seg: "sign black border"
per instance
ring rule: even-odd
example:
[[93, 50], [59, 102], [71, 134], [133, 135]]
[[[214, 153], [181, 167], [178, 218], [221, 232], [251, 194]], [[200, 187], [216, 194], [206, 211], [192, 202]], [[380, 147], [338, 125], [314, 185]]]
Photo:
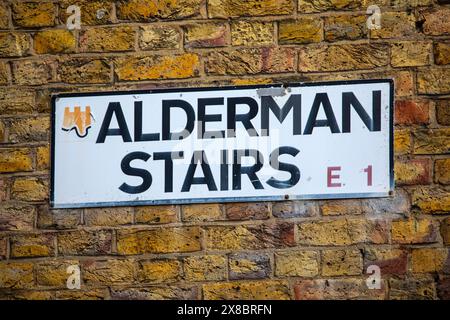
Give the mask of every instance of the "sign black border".
[[[168, 88], [141, 90], [113, 91], [66, 93], [52, 94], [51, 99], [51, 141], [50, 204], [50, 208], [75, 208], [108, 207], [147, 205], [188, 204], [192, 203], [243, 202], [270, 201], [303, 200], [333, 199], [364, 198], [372, 198], [392, 196], [395, 188], [394, 175], [394, 100], [394, 79], [363, 79], [361, 80], [329, 81], [317, 82], [297, 83], [252, 85], [213, 87]], [[54, 205], [55, 144], [55, 132], [56, 102], [57, 98], [115, 95], [145, 94], [160, 93], [217, 91], [220, 90], [234, 90], [289, 87], [299, 87], [322, 86], [339, 85], [366, 84], [368, 83], [389, 83], [390, 88], [389, 123], [389, 157], [390, 191], [386, 193], [352, 193], [329, 195], [302, 195], [239, 197], [225, 197], [189, 199], [157, 200], [121, 201], [69, 204]]]

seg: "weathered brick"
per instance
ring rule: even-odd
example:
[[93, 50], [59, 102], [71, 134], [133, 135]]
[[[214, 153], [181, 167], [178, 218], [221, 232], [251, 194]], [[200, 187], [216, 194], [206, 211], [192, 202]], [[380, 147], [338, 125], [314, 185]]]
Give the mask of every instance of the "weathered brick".
[[319, 261], [318, 263], [319, 256], [317, 252], [313, 251], [289, 251], [285, 252], [277, 252], [275, 255], [275, 275], [278, 277], [283, 277], [287, 276], [290, 277], [313, 277], [319, 274], [319, 269]]
[[436, 36], [443, 35], [448, 35], [450, 32], [450, 8], [443, 6], [439, 6], [441, 7], [421, 13], [425, 16], [424, 17], [423, 32], [428, 35], [432, 35]]
[[362, 200], [364, 208], [364, 212], [370, 214], [378, 215], [391, 214], [402, 214], [406, 215], [410, 209], [410, 201], [408, 193], [401, 189], [397, 189], [392, 197], [386, 198], [377, 198]]
[[432, 214], [437, 214], [441, 213], [445, 214], [450, 211], [450, 194], [445, 190], [437, 188], [429, 188], [421, 187], [414, 190], [412, 194], [412, 202], [413, 206], [419, 209], [421, 213]]
[[262, 68], [262, 62], [261, 51], [258, 49], [237, 49], [239, 50], [227, 51], [216, 51], [208, 53], [206, 57], [205, 65], [206, 73], [214, 75], [227, 75], [225, 74], [236, 75], [253, 74], [261, 72]]
[[326, 250], [322, 251], [322, 269], [321, 274], [324, 276], [331, 276], [354, 275], [358, 275], [362, 273], [363, 262], [361, 252], [357, 249], [352, 250]]
[[33, 92], [29, 90], [23, 89], [10, 89], [10, 88], [3, 90], [0, 87], [0, 113], [4, 115], [11, 114], [22, 114], [29, 113], [33, 112], [35, 101], [35, 96]]
[[398, 124], [412, 125], [413, 124], [429, 124], [429, 120], [430, 100], [397, 100], [395, 103], [395, 123]]
[[389, 281], [389, 285], [390, 289], [389, 294], [389, 299], [396, 300], [427, 300], [434, 299], [436, 295], [435, 289], [435, 285], [433, 280], [425, 277], [426, 278], [413, 278], [401, 279], [391, 278]]
[[336, 10], [351, 10], [359, 8], [361, 1], [353, 0], [338, 0], [332, 1], [310, 0], [298, 0], [298, 11], [301, 13], [309, 13], [325, 11]]
[[8, 254], [7, 252], [8, 242], [8, 238], [5, 236], [0, 236], [0, 260], [6, 259]]
[[416, 130], [414, 133], [414, 154], [444, 154], [450, 152], [450, 129], [445, 129]]
[[44, 234], [38, 234], [16, 235], [11, 237], [10, 244], [10, 253], [11, 257], [17, 258], [30, 257], [43, 257], [54, 256], [55, 252], [54, 239], [55, 241], [55, 235], [50, 233]]
[[438, 232], [435, 224], [432, 220], [426, 219], [412, 219], [408, 220], [400, 220], [392, 222], [392, 243], [409, 244], [432, 243], [437, 241], [437, 236]]
[[280, 44], [301, 44], [319, 42], [322, 40], [323, 31], [322, 20], [315, 18], [300, 18], [302, 19], [295, 20], [279, 21], [278, 33], [279, 31], [278, 39]]
[[37, 225], [38, 229], [55, 229], [60, 230], [77, 228], [76, 227], [81, 224], [81, 209], [52, 209], [47, 205], [38, 206]]
[[262, 58], [262, 72], [267, 73], [276, 73], [295, 72], [295, 59], [296, 51], [291, 48], [264, 48], [261, 50]]
[[407, 154], [411, 151], [412, 143], [411, 134], [409, 129], [396, 129], [394, 133], [394, 150], [395, 154], [401, 155], [403, 154]]
[[120, 81], [159, 79], [179, 79], [193, 77], [197, 76], [199, 72], [199, 58], [196, 54], [186, 53], [186, 54], [167, 56], [158, 56], [130, 57], [118, 58], [115, 62], [115, 73]]
[[[71, 11], [67, 12], [67, 8], [72, 5], [79, 6], [82, 19], [81, 21], [82, 25], [100, 25], [107, 24], [111, 22], [112, 4], [113, 0], [61, 0], [60, 3], [59, 16], [61, 21], [65, 23], [69, 20], [67, 19], [75, 13]], [[103, 12], [103, 15], [97, 15], [97, 12]]]
[[283, 201], [281, 202], [276, 202], [272, 204], [272, 215], [279, 218], [307, 217], [311, 217], [319, 214], [319, 210], [318, 205], [312, 202], [304, 201]]
[[108, 259], [110, 260], [99, 260], [101, 261], [91, 260], [83, 261], [81, 264], [83, 282], [88, 285], [109, 284], [119, 284], [117, 283], [128, 284], [134, 282], [135, 262], [131, 260]]
[[34, 178], [16, 178], [13, 183], [11, 189], [11, 197], [12, 199], [28, 201], [43, 201], [48, 199], [48, 192], [49, 194], [48, 185], [49, 183], [47, 179], [32, 177]]
[[104, 52], [127, 51], [133, 50], [135, 41], [135, 32], [132, 26], [116, 26], [114, 27], [100, 27], [90, 28], [81, 32], [80, 37], [80, 50], [84, 52]]
[[0, 293], [0, 296], [2, 300], [50, 300], [54, 298], [54, 294], [53, 293], [49, 291], [35, 290], [4, 290], [6, 291]]
[[110, 231], [99, 230], [97, 231], [75, 230], [77, 231], [70, 231], [58, 233], [57, 237], [58, 243], [58, 253], [62, 255], [103, 255], [111, 253], [112, 236]]
[[320, 71], [340, 71], [347, 70], [370, 69], [387, 65], [388, 63], [388, 47], [384, 44], [360, 44], [324, 45], [320, 45], [312, 47], [301, 48], [299, 52], [299, 71], [303, 72]]
[[235, 282], [229, 282], [206, 284], [203, 285], [203, 296], [205, 300], [239, 299], [240, 300], [264, 300], [268, 299], [273, 300], [290, 300], [290, 290], [287, 282], [278, 280], [267, 280], [265, 281]]
[[406, 274], [407, 270], [407, 253], [404, 249], [379, 248], [369, 248], [365, 250], [364, 257], [364, 271], [371, 265], [375, 265], [379, 267], [382, 275], [388, 275], [392, 274], [399, 275]]
[[274, 26], [272, 22], [246, 21], [234, 21], [231, 25], [231, 37], [232, 45], [237, 46], [265, 45], [269, 45], [273, 43], [274, 39]]
[[39, 85], [46, 84], [51, 81], [52, 77], [51, 65], [51, 61], [41, 60], [22, 60], [13, 62], [13, 83], [20, 85]]
[[370, 30], [370, 38], [380, 38], [384, 39], [391, 38], [400, 38], [417, 36], [418, 33], [416, 29], [416, 19], [412, 13], [398, 12], [383, 12], [381, 18], [381, 29], [374, 29]]
[[396, 185], [410, 185], [425, 184], [429, 184], [431, 179], [431, 163], [429, 159], [411, 159], [413, 160], [401, 161], [396, 161], [394, 165]]
[[9, 127], [9, 134], [8, 138], [9, 142], [16, 143], [24, 142], [41, 141], [48, 141], [50, 136], [50, 117], [37, 117], [35, 118], [23, 118], [11, 121]]
[[0, 288], [8, 288], [17, 289], [30, 288], [34, 285], [33, 274], [33, 263], [7, 262], [0, 262]]
[[401, 42], [397, 42], [391, 45], [391, 65], [394, 67], [409, 67], [429, 65], [431, 56], [432, 48], [432, 42], [416, 41], [403, 41]]
[[119, 254], [130, 255], [136, 254], [153, 253], [184, 252], [191, 252], [201, 250], [201, 235], [200, 228], [196, 227], [187, 227], [185, 228], [176, 228], [154, 229], [144, 230], [124, 229], [117, 231], [117, 250]]
[[303, 280], [297, 282], [294, 287], [295, 297], [298, 300], [314, 300], [323, 299], [332, 300], [355, 299], [362, 299], [366, 300], [381, 299], [385, 299], [385, 285], [383, 281], [381, 283], [381, 289], [369, 289], [366, 284], [366, 280], [357, 278], [345, 278], [343, 279], [325, 279]]
[[437, 286], [436, 286], [438, 298], [444, 300], [449, 300], [450, 298], [450, 277], [441, 276], [438, 279]]
[[36, 162], [37, 170], [48, 170], [50, 167], [50, 150], [48, 145], [46, 146], [41, 146], [36, 149]]
[[231, 254], [229, 257], [229, 276], [230, 280], [253, 279], [260, 279], [269, 277], [271, 273], [271, 269], [270, 258], [268, 254], [260, 253], [241, 253], [239, 254]]
[[181, 34], [179, 28], [170, 26], [141, 26], [139, 33], [139, 47], [144, 50], [172, 49], [176, 49], [180, 48]]
[[194, 24], [185, 26], [185, 46], [189, 48], [202, 47], [217, 47], [224, 46], [228, 44], [228, 36], [227, 25], [223, 23], [204, 23], [200, 24]]
[[90, 83], [94, 84], [99, 83], [107, 83], [111, 82], [111, 68], [107, 60], [103, 59], [75, 58], [72, 59], [62, 60], [58, 67], [57, 74], [60, 80], [65, 83], [77, 84], [82, 83]]
[[10, 75], [10, 68], [8, 63], [0, 61], [0, 85], [4, 85], [8, 84]]
[[449, 126], [450, 124], [450, 99], [442, 99], [436, 101], [436, 117], [437, 121], [439, 124]]
[[0, 29], [8, 29], [9, 25], [9, 16], [8, 7], [6, 3], [2, 3], [1, 5], [0, 3]]
[[449, 249], [439, 248], [419, 248], [417, 249], [413, 249], [411, 253], [411, 267], [413, 273], [422, 273], [439, 272], [450, 273], [450, 264]]
[[238, 79], [240, 78], [235, 78], [231, 80], [231, 83], [235, 85], [249, 85], [266, 84], [270, 84], [274, 82], [269, 78], [259, 78], [253, 77], [251, 78], [246, 78]]
[[356, 16], [340, 15], [338, 16], [329, 16], [324, 18], [324, 39], [327, 41], [350, 40], [365, 38], [367, 38], [367, 31], [366, 24], [367, 16]]
[[34, 49], [36, 53], [41, 54], [47, 54], [70, 53], [75, 51], [76, 47], [76, 39], [73, 33], [67, 30], [61, 29], [57, 29], [55, 30], [46, 30], [37, 32], [34, 36]]
[[412, 0], [414, 1], [408, 0], [393, 0], [391, 5], [396, 8], [414, 8], [424, 6], [430, 6], [434, 4], [434, 1], [432, 0]]
[[223, 280], [227, 278], [227, 260], [225, 256], [217, 255], [205, 255], [203, 256], [193, 256], [185, 258], [184, 263], [184, 267], [185, 277], [187, 281], [216, 281]]
[[180, 261], [173, 259], [166, 259], [162, 260], [149, 260], [139, 261], [137, 275], [140, 283], [163, 283], [174, 282], [178, 280], [182, 277], [182, 265]]
[[33, 171], [33, 163], [32, 159], [31, 150], [26, 148], [19, 148], [15, 149], [0, 149], [0, 172], [5, 173], [12, 172], [29, 171]]
[[347, 215], [358, 215], [364, 213], [364, 208], [361, 201], [357, 200], [350, 199], [348, 200], [336, 200], [324, 201], [320, 206], [320, 210], [323, 216]]
[[18, 2], [13, 4], [12, 9], [12, 17], [14, 24], [20, 27], [30, 28], [39, 27], [53, 26], [55, 23], [55, 8], [53, 3], [49, 2]]
[[144, 206], [135, 208], [135, 219], [136, 223], [149, 224], [154, 224], [152, 223], [159, 224], [170, 223], [178, 221], [177, 215], [178, 211], [177, 206], [173, 205], [166, 205], [164, 206]]
[[24, 56], [29, 53], [30, 45], [29, 35], [25, 33], [11, 32], [0, 32], [0, 55], [4, 57], [15, 57]]
[[186, 205], [182, 206], [182, 220], [189, 222], [210, 221], [223, 220], [222, 205], [215, 203], [207, 204], [196, 204]]
[[208, 0], [208, 13], [210, 18], [225, 18], [243, 16], [255, 16], [278, 15], [292, 14], [293, 10], [293, 0], [280, 0], [276, 1], [270, 0]]
[[163, 287], [154, 286], [146, 288], [111, 288], [111, 299], [114, 300], [168, 300], [166, 299], [175, 300], [189, 300], [198, 299], [198, 292], [197, 287], [193, 286], [165, 286]]
[[297, 243], [307, 245], [347, 245], [365, 242], [382, 243], [387, 243], [387, 228], [386, 223], [382, 220], [347, 219], [337, 219], [339, 220], [323, 221], [311, 221], [303, 222], [298, 225], [297, 239]]
[[74, 265], [79, 265], [79, 261], [75, 260], [55, 260], [47, 260], [39, 263], [35, 265], [36, 279], [37, 284], [42, 286], [60, 288], [66, 288], [67, 282], [68, 277], [71, 275], [67, 273], [67, 267]]
[[450, 93], [450, 68], [429, 68], [425, 69], [419, 69], [417, 76], [417, 86], [419, 94], [446, 94]]
[[434, 60], [437, 65], [445, 65], [450, 64], [450, 43], [446, 42], [446, 43], [441, 42], [443, 43], [436, 43], [434, 47]]
[[117, 4], [117, 16], [120, 20], [143, 21], [148, 21], [148, 19], [162, 18], [163, 19], [179, 19], [193, 16], [197, 16], [200, 14], [201, 6], [203, 2], [202, 0], [162, 0], [158, 1], [152, 0], [120, 0]]
[[233, 203], [225, 205], [225, 210], [227, 219], [232, 220], [237, 220], [260, 219], [269, 219], [269, 203], [265, 202], [260, 202], [258, 203]]
[[133, 215], [132, 208], [120, 207], [114, 208], [96, 208], [86, 209], [84, 212], [84, 221], [87, 226], [117, 226], [131, 224], [133, 220]]
[[434, 180], [436, 183], [445, 184], [447, 185], [450, 184], [450, 158], [445, 158], [447, 159], [439, 159], [435, 161], [434, 170]]
[[10, 204], [0, 204], [0, 211], [1, 213], [0, 218], [0, 231], [30, 231], [34, 228], [35, 212], [35, 208], [31, 206], [26, 205]]
[[240, 249], [247, 250], [269, 248], [277, 248], [281, 247], [292, 246], [295, 244], [294, 233], [294, 224], [284, 223], [273, 225], [269, 224], [248, 226], [250, 225], [225, 226], [209, 227], [206, 230], [206, 240], [208, 249], [217, 250], [236, 250]]
[[109, 297], [109, 291], [106, 287], [105, 289], [99, 289], [77, 290], [67, 290], [55, 291], [55, 296], [56, 300], [103, 300]]
[[446, 246], [449, 246], [450, 244], [450, 217], [443, 220], [442, 220], [440, 229], [443, 242]]

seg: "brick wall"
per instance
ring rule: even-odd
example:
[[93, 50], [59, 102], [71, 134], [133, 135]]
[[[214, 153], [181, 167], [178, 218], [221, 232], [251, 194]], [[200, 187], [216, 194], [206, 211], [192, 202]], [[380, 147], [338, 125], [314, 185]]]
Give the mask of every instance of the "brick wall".
[[[450, 157], [450, 6], [441, 0], [334, 0], [108, 0], [14, 1], [2, 0], [0, 4], [0, 297], [23, 299], [116, 299], [120, 298], [163, 299], [267, 298], [279, 299], [348, 298], [401, 299], [405, 298], [450, 299]], [[60, 92], [70, 92], [276, 83], [392, 77], [395, 81], [395, 196], [389, 199], [278, 202], [53, 210], [48, 208], [50, 115], [50, 94]], [[380, 5], [382, 13], [382, 29], [369, 31], [366, 26], [366, 8], [372, 4]], [[380, 265], [383, 279], [381, 290], [369, 290], [366, 285], [366, 267], [373, 264]], [[66, 8], [72, 4], [80, 5], [82, 15], [80, 31], [66, 29]], [[80, 264], [82, 281], [80, 290], [67, 290], [66, 267]]]

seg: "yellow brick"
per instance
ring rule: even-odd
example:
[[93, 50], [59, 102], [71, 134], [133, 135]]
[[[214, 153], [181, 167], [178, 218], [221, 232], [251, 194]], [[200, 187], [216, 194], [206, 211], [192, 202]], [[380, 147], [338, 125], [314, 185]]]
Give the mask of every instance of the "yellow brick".
[[200, 241], [201, 235], [199, 227], [187, 227], [185, 228], [171, 228], [144, 230], [135, 230], [131, 229], [127, 230], [123, 229], [118, 231], [117, 236], [117, 250], [119, 254], [130, 255], [136, 254], [153, 253], [186, 252], [198, 251], [201, 250], [201, 243]]
[[12, 172], [29, 171], [33, 171], [32, 161], [32, 157], [30, 149], [20, 148], [18, 149], [0, 149], [0, 172], [5, 173]]
[[205, 256], [195, 256], [187, 257], [184, 262], [184, 269], [186, 280], [191, 281], [202, 281], [217, 280], [215, 281], [226, 279], [227, 273], [227, 259], [225, 256], [217, 255], [207, 255]]
[[57, 29], [55, 30], [46, 30], [37, 32], [34, 37], [34, 49], [36, 53], [40, 54], [44, 54], [48, 53], [52, 54], [73, 52], [76, 47], [76, 41], [75, 37], [73, 33], [67, 30], [61, 29]]
[[[100, 25], [107, 24], [111, 21], [112, 5], [113, 0], [60, 0], [60, 7], [59, 12], [60, 20], [64, 23], [66, 23], [71, 15], [73, 15], [73, 11], [67, 12], [67, 8], [72, 5], [76, 5], [80, 8], [82, 20], [81, 21], [82, 25]], [[104, 12], [104, 16], [97, 16], [97, 12]]]
[[450, 64], [450, 43], [436, 43], [434, 47], [434, 59], [436, 64], [441, 65], [445, 65]]
[[440, 272], [446, 272], [450, 271], [450, 265], [447, 263], [449, 255], [449, 250], [442, 248], [423, 248], [419, 249], [413, 249], [412, 251], [411, 258], [412, 272], [415, 273]]
[[289, 276], [312, 277], [317, 275], [319, 271], [319, 267], [318, 260], [319, 255], [314, 251], [292, 251], [288, 252], [279, 252], [275, 254], [275, 276]]
[[177, 79], [193, 77], [199, 74], [199, 58], [196, 54], [186, 53], [186, 54], [170, 56], [155, 56], [118, 58], [115, 64], [116, 65], [115, 72], [119, 80], [138, 80], [161, 79]]
[[279, 24], [279, 34], [278, 36], [280, 44], [300, 44], [318, 42], [322, 40], [323, 31], [322, 30], [322, 23], [320, 19], [312, 18], [303, 18], [295, 21], [291, 20], [285, 21], [281, 21]]
[[135, 208], [135, 217], [136, 223], [151, 224], [153, 223], [158, 224], [170, 223], [178, 221], [177, 215], [178, 211], [178, 207], [174, 205], [169, 205], [165, 206], [144, 206]]
[[359, 8], [361, 4], [361, 1], [351, 0], [335, 0], [331, 1], [309, 0], [298, 0], [298, 11], [301, 13], [309, 13], [325, 11], [334, 10], [349, 10]]
[[363, 262], [361, 252], [357, 249], [353, 250], [324, 250], [322, 253], [322, 276], [329, 276], [358, 275], [362, 273]]
[[37, 118], [26, 118], [15, 120], [10, 123], [9, 132], [9, 141], [15, 143], [23, 142], [42, 141], [48, 141], [50, 136], [50, 117], [39, 117]]
[[294, 10], [292, 0], [208, 0], [208, 13], [210, 18], [224, 18], [242, 16], [255, 16], [278, 15], [292, 14]]
[[146, 50], [171, 49], [176, 49], [180, 47], [181, 35], [179, 28], [170, 26], [143, 26], [140, 28], [139, 39], [139, 45], [141, 49]]
[[46, 180], [35, 178], [18, 178], [14, 180], [11, 191], [11, 197], [16, 200], [33, 201], [42, 201], [48, 199], [48, 180]]
[[186, 205], [182, 206], [183, 221], [210, 221], [219, 220], [223, 218], [222, 209], [220, 204], [212, 203], [214, 204], [198, 204]]
[[432, 43], [428, 42], [418, 41], [401, 41], [403, 42], [398, 42], [391, 45], [391, 62], [392, 66], [397, 67], [409, 67], [429, 65], [432, 49]]
[[135, 262], [136, 261], [130, 260], [108, 259], [110, 260], [91, 260], [83, 261], [81, 265], [82, 281], [88, 285], [115, 284], [129, 284], [134, 282], [134, 275], [136, 267]]
[[176, 281], [181, 278], [182, 274], [182, 266], [180, 261], [166, 259], [168, 260], [159, 260], [139, 261], [139, 267], [138, 274], [139, 282], [148, 283], [163, 283], [172, 282]]
[[9, 17], [8, 8], [6, 3], [2, 3], [1, 5], [0, 3], [0, 29], [7, 29], [9, 26]]
[[395, 130], [394, 135], [394, 150], [395, 154], [406, 154], [410, 152], [412, 144], [410, 131], [407, 129], [403, 129], [399, 130]]
[[411, 219], [409, 220], [401, 220], [392, 222], [392, 242], [395, 243], [407, 244], [420, 243], [431, 243], [437, 241], [437, 233], [436, 228], [432, 221], [427, 219]]
[[419, 94], [446, 94], [450, 93], [450, 68], [427, 68], [425, 69], [419, 69], [417, 76], [417, 86]]
[[48, 145], [46, 146], [41, 146], [37, 148], [36, 152], [37, 170], [48, 170], [50, 167], [50, 149]]
[[445, 190], [437, 188], [431, 188], [421, 187], [414, 190], [412, 194], [412, 204], [419, 209], [421, 213], [430, 214], [447, 214], [450, 210], [450, 194]]
[[434, 169], [435, 175], [435, 179], [434, 179], [436, 183], [446, 184], [450, 184], [450, 158], [445, 158], [447, 159], [439, 159], [435, 161], [435, 171]]
[[29, 35], [25, 33], [11, 32], [2, 32], [0, 35], [0, 55], [6, 57], [23, 56], [29, 53], [30, 44]]
[[0, 62], [0, 85], [8, 84], [10, 71], [9, 65], [5, 62]]
[[39, 3], [35, 2], [21, 2], [15, 3], [12, 7], [12, 15], [14, 24], [18, 26], [25, 27], [38, 27], [53, 26], [55, 21], [55, 8], [53, 3], [49, 2], [43, 2]]
[[227, 37], [227, 26], [222, 23], [203, 23], [197, 24], [189, 25], [185, 27], [185, 43], [186, 47], [215, 47], [224, 46], [228, 44]]
[[54, 256], [55, 252], [55, 248], [54, 243], [55, 237], [51, 234], [30, 234], [28, 235], [18, 235], [11, 238], [10, 248], [11, 252], [11, 256], [16, 258], [31, 257], [39, 257]]
[[242, 300], [290, 300], [290, 290], [287, 282], [276, 280], [268, 280], [266, 281], [233, 282], [216, 283], [203, 285], [203, 296], [205, 300], [239, 299]]
[[202, 0], [158, 0], [160, 1], [152, 0], [120, 0], [117, 4], [117, 17], [121, 20], [144, 21], [148, 21], [148, 19], [155, 18], [169, 19], [178, 18], [185, 18], [200, 15]]
[[236, 46], [263, 45], [269, 45], [273, 43], [274, 39], [274, 27], [272, 22], [265, 22], [243, 21], [236, 21], [231, 24], [231, 33], [232, 45]]
[[84, 52], [103, 52], [126, 51], [132, 50], [134, 48], [135, 38], [135, 32], [133, 28], [128, 26], [119, 26], [117, 27], [98, 27], [92, 28], [82, 31], [80, 38], [80, 49]]
[[74, 58], [67, 60], [61, 61], [57, 73], [60, 80], [65, 83], [79, 84], [80, 83], [90, 83], [94, 84], [99, 83], [107, 83], [111, 82], [111, 68], [109, 64], [106, 60], [102, 59], [78, 58]]
[[86, 209], [84, 213], [84, 221], [87, 226], [115, 226], [131, 224], [133, 219], [133, 213], [132, 208], [120, 207], [115, 208], [96, 208]]
[[447, 154], [450, 150], [450, 139], [448, 138], [450, 135], [450, 128], [443, 129], [418, 130], [414, 132], [414, 154]]
[[67, 267], [74, 265], [78, 266], [80, 261], [74, 260], [47, 260], [37, 264], [35, 267], [36, 273], [36, 278], [37, 284], [42, 286], [55, 287], [59, 287], [66, 288], [67, 282], [68, 277], [71, 275], [67, 273]]
[[28, 288], [32, 287], [34, 282], [33, 277], [33, 264], [29, 263], [9, 262], [0, 262], [0, 288], [10, 288], [15, 289]]

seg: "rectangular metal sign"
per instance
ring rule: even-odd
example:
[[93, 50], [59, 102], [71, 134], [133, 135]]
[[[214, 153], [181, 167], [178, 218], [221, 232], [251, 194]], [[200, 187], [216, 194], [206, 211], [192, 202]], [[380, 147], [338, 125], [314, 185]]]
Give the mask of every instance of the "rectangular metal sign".
[[171, 89], [146, 91], [61, 94], [53, 97], [52, 126], [52, 164], [51, 205], [57, 208], [185, 203], [250, 201], [301, 199], [363, 198], [388, 196], [393, 189], [393, 80], [363, 80], [358, 81], [214, 88]]

